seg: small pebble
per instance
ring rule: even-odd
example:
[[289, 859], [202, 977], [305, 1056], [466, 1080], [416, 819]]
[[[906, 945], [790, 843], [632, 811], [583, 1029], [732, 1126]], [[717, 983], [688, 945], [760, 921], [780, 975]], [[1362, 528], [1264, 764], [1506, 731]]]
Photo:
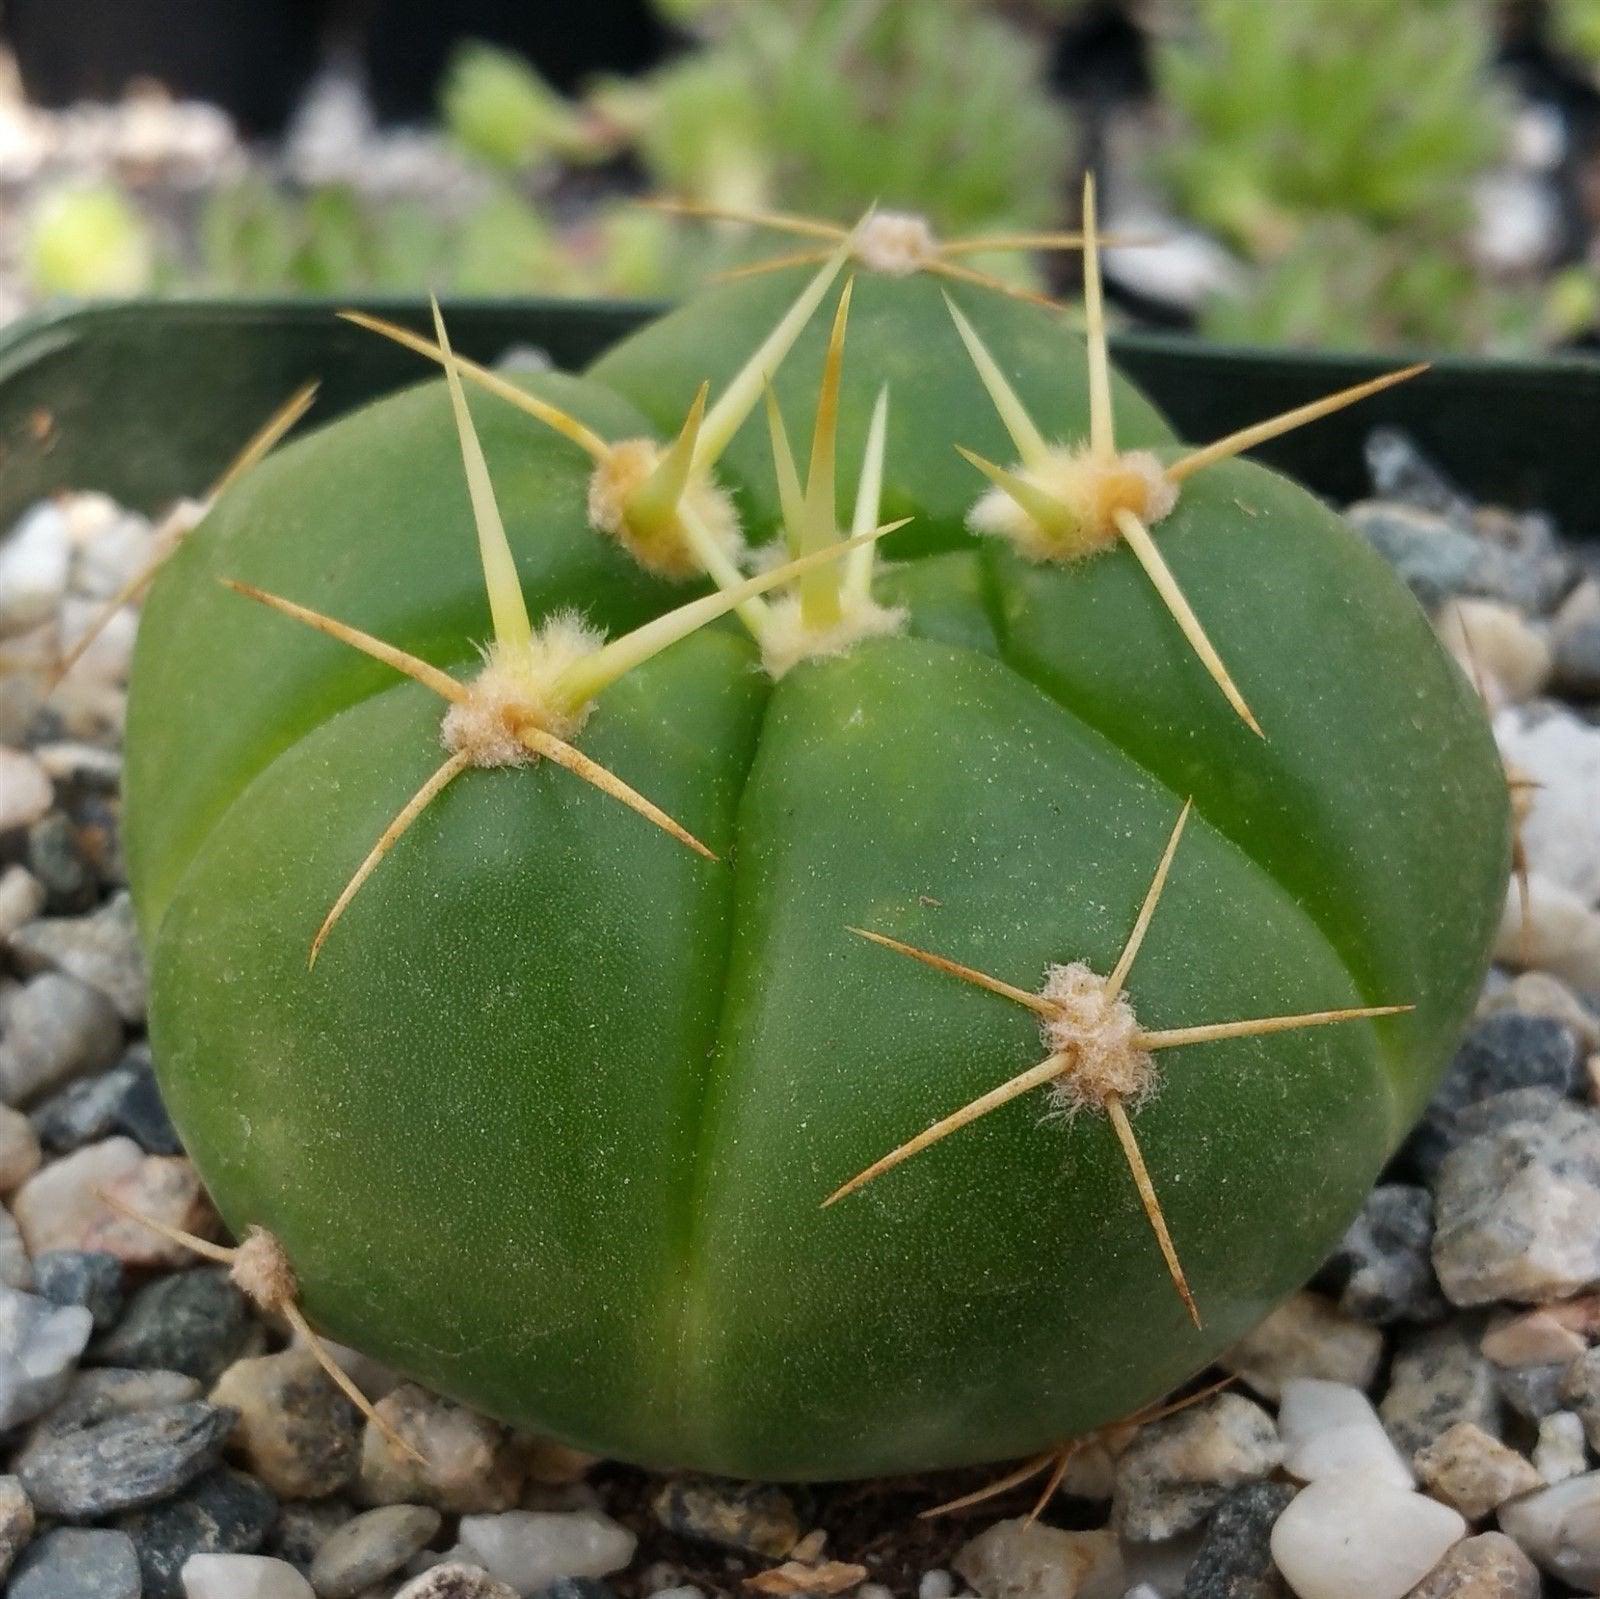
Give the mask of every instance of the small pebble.
[[132, 1077], [112, 1109], [112, 1128], [131, 1137], [149, 1154], [166, 1156], [183, 1154], [183, 1147], [162, 1097], [152, 1066], [147, 1058], [130, 1058]]
[[273, 1558], [247, 1554], [206, 1554], [193, 1555], [182, 1569], [183, 1599], [316, 1599], [312, 1587], [292, 1566]]
[[53, 617], [66, 591], [71, 559], [71, 548], [66, 514], [56, 500], [43, 500], [34, 505], [0, 542], [0, 638], [26, 631]]
[[107, 997], [125, 1023], [136, 1024], [144, 1021], [147, 998], [147, 975], [130, 895], [123, 891], [85, 917], [47, 918], [31, 922], [12, 935], [8, 942], [13, 957], [25, 971], [53, 970], [72, 977]]
[[1600, 1016], [1592, 1010], [1560, 979], [1543, 970], [1518, 973], [1504, 988], [1486, 992], [1479, 1006], [1479, 1015], [1487, 1015], [1508, 1009], [1561, 1022], [1572, 1030], [1585, 1050], [1600, 1049]]
[[952, 1573], [941, 1568], [937, 1568], [924, 1572], [919, 1580], [916, 1599], [952, 1599], [956, 1592], [956, 1583]]
[[1586, 1352], [1570, 1363], [1562, 1380], [1561, 1398], [1581, 1419], [1590, 1448], [1600, 1449], [1600, 1347]]
[[279, 1511], [276, 1499], [252, 1477], [223, 1468], [204, 1472], [179, 1496], [121, 1516], [117, 1525], [131, 1537], [137, 1550], [147, 1599], [177, 1599], [182, 1591], [181, 1574], [187, 1562], [197, 1554], [253, 1553], [261, 1546]]
[[476, 1563], [526, 1597], [565, 1577], [603, 1577], [626, 1566], [632, 1559], [637, 1545], [636, 1535], [599, 1511], [563, 1513], [511, 1511], [496, 1514], [463, 1516], [460, 1523], [458, 1554]]
[[1457, 1509], [1469, 1522], [1481, 1521], [1508, 1499], [1540, 1488], [1544, 1482], [1531, 1462], [1470, 1422], [1457, 1423], [1415, 1455], [1412, 1463], [1421, 1482], [1435, 1497]]
[[230, 1442], [247, 1468], [283, 1499], [313, 1499], [335, 1494], [353, 1483], [360, 1465], [362, 1417], [305, 1346], [293, 1346], [284, 1352], [237, 1361], [220, 1376], [211, 1393], [212, 1402], [233, 1408], [240, 1415]]
[[1276, 1424], [1265, 1410], [1240, 1394], [1227, 1392], [1141, 1428], [1117, 1460], [1112, 1523], [1122, 1537], [1140, 1542], [1161, 1541], [1196, 1528], [1232, 1488], [1266, 1477], [1280, 1462], [1282, 1455]]
[[1589, 699], [1600, 698], [1600, 619], [1591, 619], [1564, 629], [1558, 627], [1554, 635], [1553, 674], [1555, 686], [1567, 697]]
[[19, 1105], [76, 1074], [101, 1070], [113, 1062], [122, 1045], [122, 1023], [106, 997], [72, 978], [55, 973], [43, 973], [27, 982], [9, 1004], [5, 1030], [0, 1037], [0, 1100], [9, 1105]]
[[100, 881], [89, 845], [93, 841], [78, 829], [71, 816], [60, 810], [49, 813], [27, 830], [26, 863], [46, 890], [46, 908], [53, 914], [82, 914], [93, 906], [100, 890]]
[[369, 1422], [364, 1431], [359, 1478], [359, 1497], [370, 1504], [421, 1503], [456, 1513], [485, 1513], [507, 1510], [517, 1503], [522, 1487], [522, 1466], [505, 1428], [471, 1410], [411, 1384], [403, 1384], [378, 1402], [376, 1409], [387, 1425], [422, 1455], [422, 1464], [401, 1452]]
[[134, 1293], [118, 1325], [98, 1343], [90, 1355], [99, 1364], [183, 1372], [209, 1386], [242, 1351], [253, 1325], [246, 1301], [223, 1267], [200, 1267], [155, 1279]]
[[1493, 1531], [1466, 1539], [1452, 1548], [1412, 1593], [1409, 1599], [1540, 1599], [1540, 1582], [1537, 1568], [1509, 1537]]
[[100, 1192], [106, 1187], [138, 1171], [145, 1157], [131, 1139], [111, 1138], [85, 1147], [44, 1167], [24, 1183], [14, 1198], [13, 1208], [29, 1250], [35, 1256], [54, 1250], [80, 1250], [95, 1227], [112, 1215]]
[[1404, 1459], [1409, 1459], [1459, 1421], [1473, 1422], [1494, 1437], [1500, 1433], [1500, 1408], [1495, 1369], [1479, 1351], [1480, 1334], [1474, 1323], [1458, 1321], [1419, 1330], [1401, 1338], [1391, 1368], [1388, 1388], [1377, 1407], [1386, 1429]]
[[27, 1116], [8, 1106], [0, 1105], [0, 1197], [9, 1196], [39, 1168], [42, 1158], [40, 1143]]
[[32, 1504], [17, 1476], [0, 1476], [0, 1581], [10, 1571], [18, 1555], [33, 1536], [36, 1518]]
[[83, 1234], [82, 1248], [111, 1254], [130, 1267], [175, 1267], [188, 1264], [194, 1257], [185, 1244], [166, 1236], [136, 1218], [142, 1217], [203, 1238], [213, 1237], [221, 1226], [193, 1164], [184, 1156], [144, 1157], [137, 1167], [103, 1185], [108, 1203]]
[[117, 1531], [58, 1528], [44, 1534], [22, 1554], [7, 1590], [7, 1599], [141, 1599], [141, 1577], [132, 1543], [125, 1535]]
[[183, 1404], [200, 1396], [200, 1384], [184, 1374], [159, 1370], [113, 1369], [81, 1370], [73, 1377], [65, 1398], [43, 1419], [29, 1439], [30, 1450], [41, 1436], [55, 1436], [95, 1425], [114, 1416], [131, 1414]]
[[1512, 1411], [1528, 1420], [1536, 1422], [1560, 1409], [1564, 1403], [1562, 1393], [1570, 1363], [1561, 1362], [1548, 1365], [1493, 1369], [1493, 1381], [1498, 1392]]
[[794, 1501], [783, 1489], [757, 1483], [737, 1483], [713, 1478], [687, 1477], [666, 1482], [652, 1498], [651, 1507], [660, 1524], [675, 1535], [779, 1561], [790, 1553], [804, 1531]]
[[1600, 1473], [1591, 1472], [1543, 1489], [1502, 1506], [1499, 1515], [1500, 1526], [1543, 1571], [1583, 1591], [1594, 1593], [1600, 1586]]
[[441, 1524], [440, 1512], [429, 1507], [396, 1505], [374, 1509], [347, 1522], [324, 1541], [311, 1564], [309, 1577], [319, 1599], [355, 1599], [364, 1589], [398, 1571], [436, 1536]]
[[283, 1505], [263, 1547], [266, 1551], [307, 1572], [323, 1543], [358, 1514], [348, 1502], [338, 1499], [291, 1502]]
[[42, 886], [25, 867], [19, 864], [12, 864], [0, 870], [0, 940], [7, 940], [18, 928], [40, 916], [45, 902], [45, 894]]
[[94, 1331], [103, 1332], [117, 1321], [123, 1306], [123, 1265], [112, 1255], [96, 1252], [53, 1250], [41, 1254], [33, 1260], [34, 1291], [40, 1296], [60, 1305], [81, 1305], [90, 1311]]
[[1457, 1119], [1465, 1136], [1443, 1161], [1435, 1188], [1436, 1224], [1433, 1257], [1440, 1284], [1453, 1303], [1470, 1306], [1495, 1300], [1534, 1301], [1565, 1297], [1600, 1279], [1600, 1115], [1567, 1102], [1545, 1088], [1524, 1088], [1469, 1106]]
[[1392, 1486], [1367, 1473], [1355, 1472], [1326, 1476], [1302, 1489], [1274, 1526], [1270, 1546], [1278, 1568], [1299, 1599], [1400, 1599], [1431, 1571], [1448, 1550], [1466, 1535], [1466, 1523], [1457, 1512], [1427, 1497]]
[[1438, 619], [1438, 631], [1443, 642], [1470, 677], [1480, 678], [1493, 705], [1527, 702], [1542, 693], [1551, 680], [1554, 664], [1553, 644], [1515, 608], [1499, 602], [1477, 599], [1457, 599], [1444, 607]]
[[1545, 880], [1564, 886], [1592, 905], [1600, 896], [1600, 811], [1593, 799], [1600, 786], [1600, 729], [1569, 712], [1542, 707], [1501, 712], [1494, 720], [1495, 735], [1503, 756], [1538, 785], [1520, 835], [1530, 868]]
[[1583, 1338], [1546, 1310], [1538, 1309], [1499, 1320], [1491, 1325], [1480, 1344], [1480, 1351], [1498, 1367], [1515, 1368], [1571, 1362], [1582, 1354], [1586, 1346]]
[[53, 801], [54, 791], [52, 783], [38, 763], [26, 753], [0, 744], [0, 835], [30, 827], [48, 813]]
[[119, 1107], [134, 1084], [135, 1072], [126, 1061], [99, 1075], [80, 1077], [34, 1105], [30, 1119], [40, 1146], [53, 1153], [66, 1153], [107, 1138], [118, 1132], [117, 1119]]
[[1297, 1378], [1285, 1383], [1277, 1421], [1284, 1449], [1283, 1464], [1288, 1474], [1306, 1483], [1338, 1471], [1363, 1470], [1394, 1486], [1408, 1489], [1414, 1486], [1412, 1472], [1396, 1450], [1366, 1394], [1347, 1385]]
[[1387, 1184], [1374, 1188], [1340, 1246], [1319, 1275], [1318, 1282], [1337, 1295], [1337, 1308], [1346, 1316], [1380, 1325], [1401, 1321], [1431, 1321], [1439, 1318], [1447, 1309], [1435, 1278], [1430, 1254], [1433, 1231], [1432, 1201], [1425, 1188], [1399, 1184]]
[[454, 1561], [435, 1567], [419, 1576], [398, 1591], [393, 1599], [521, 1599], [514, 1589], [490, 1575], [480, 1566]]
[[1553, 1411], [1539, 1420], [1537, 1439], [1532, 1456], [1534, 1466], [1545, 1484], [1552, 1485], [1582, 1474], [1588, 1470], [1585, 1430], [1581, 1418], [1569, 1411]]
[[189, 1403], [115, 1417], [83, 1429], [54, 1436], [30, 1449], [18, 1467], [22, 1484], [39, 1513], [73, 1521], [94, 1521], [118, 1511], [150, 1504], [175, 1494], [219, 1459], [235, 1414], [201, 1402]]
[[25, 1292], [33, 1290], [35, 1283], [32, 1263], [19, 1229], [11, 1213], [0, 1206], [0, 1285]]
[[1206, 1523], [1203, 1539], [1182, 1585], [1182, 1599], [1267, 1599], [1275, 1584], [1270, 1547], [1270, 1531], [1294, 1496], [1295, 1488], [1283, 1482], [1252, 1483], [1233, 1490], [1223, 1499]]
[[1066, 1531], [1041, 1523], [1017, 1519], [1000, 1521], [964, 1545], [953, 1558], [953, 1568], [985, 1599], [1116, 1599], [1126, 1588], [1123, 1558], [1116, 1539], [1108, 1530]]
[[1221, 1357], [1218, 1364], [1239, 1377], [1258, 1394], [1270, 1400], [1278, 1400], [1284, 1382], [1293, 1377], [1319, 1378], [1365, 1389], [1373, 1383], [1383, 1351], [1383, 1336], [1376, 1328], [1345, 1315], [1324, 1296], [1302, 1291], [1283, 1303], [1252, 1332]]
[[1530, 965], [1552, 974], [1579, 991], [1600, 993], [1600, 913], [1569, 889], [1531, 872], [1529, 882], [1531, 904], [1525, 932], [1523, 925], [1520, 898], [1515, 884], [1510, 885], [1494, 950], [1495, 958], [1513, 966]]
[[1435, 1183], [1444, 1158], [1463, 1136], [1461, 1117], [1467, 1107], [1513, 1089], [1543, 1086], [1564, 1097], [1575, 1093], [1580, 1081], [1581, 1057], [1577, 1034], [1561, 1020], [1506, 1010], [1478, 1018], [1457, 1050], [1449, 1070], [1432, 1097], [1423, 1118], [1406, 1145], [1406, 1155], [1430, 1183]]
[[48, 1410], [66, 1393], [72, 1373], [92, 1331], [92, 1315], [82, 1307], [62, 1307], [49, 1300], [8, 1288], [0, 1288], [0, 1430], [11, 1428]]

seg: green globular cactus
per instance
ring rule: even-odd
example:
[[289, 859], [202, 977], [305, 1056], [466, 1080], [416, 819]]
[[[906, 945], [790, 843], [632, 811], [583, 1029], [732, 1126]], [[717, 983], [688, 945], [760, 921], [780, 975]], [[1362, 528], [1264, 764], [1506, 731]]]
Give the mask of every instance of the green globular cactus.
[[1197, 451], [1181, 444], [1107, 361], [1090, 203], [1086, 342], [1050, 312], [932, 272], [875, 273], [851, 232], [806, 281], [756, 280], [709, 291], [610, 353], [591, 376], [508, 380], [451, 355], [447, 340], [368, 321], [446, 370], [284, 449], [229, 489], [166, 566], [146, 609], [129, 714], [129, 870], [152, 961], [154, 1048], [174, 1117], [230, 1225], [276, 1241], [274, 1303], [295, 1292], [314, 1326], [491, 1413], [629, 1461], [785, 1479], [900, 1472], [1036, 1453], [1141, 1409], [1199, 1370], [1317, 1267], [1423, 1104], [1475, 997], [1506, 884], [1507, 790], [1477, 699], [1399, 583], [1329, 508], [1238, 451], [1380, 386], [1366, 385]]

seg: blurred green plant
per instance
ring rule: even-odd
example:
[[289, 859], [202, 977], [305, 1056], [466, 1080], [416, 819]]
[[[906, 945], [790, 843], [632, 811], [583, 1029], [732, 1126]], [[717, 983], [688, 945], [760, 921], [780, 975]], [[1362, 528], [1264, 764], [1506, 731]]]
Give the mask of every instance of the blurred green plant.
[[609, 86], [598, 101], [617, 122], [634, 132], [649, 175], [662, 189], [711, 204], [740, 207], [780, 205], [838, 219], [856, 215], [874, 202], [921, 211], [945, 231], [997, 224], [1040, 225], [1057, 217], [1069, 151], [1067, 119], [1044, 87], [1042, 45], [972, 0], [814, 0], [798, 4], [772, 0], [672, 0], [670, 11], [702, 32], [704, 47], [665, 65], [640, 83]]
[[1600, 71], [1600, 0], [1546, 0], [1552, 41], [1558, 49], [1593, 72]]
[[50, 190], [40, 197], [25, 219], [21, 249], [22, 276], [30, 292], [38, 296], [112, 296], [136, 294], [151, 288], [157, 274], [157, 250], [153, 229], [138, 210], [115, 185], [70, 183]]
[[603, 152], [591, 121], [572, 103], [546, 82], [523, 55], [479, 41], [468, 41], [454, 51], [440, 91], [440, 111], [445, 130], [462, 151], [492, 167], [514, 173], [548, 161], [587, 162]]
[[1156, 52], [1157, 85], [1179, 125], [1161, 164], [1185, 211], [1256, 260], [1288, 251], [1312, 219], [1332, 212], [1387, 228], [1425, 216], [1436, 229], [1445, 216], [1464, 224], [1469, 214], [1471, 181], [1499, 152], [1505, 139], [1505, 111], [1489, 77], [1495, 34], [1488, 0], [1304, 0], [1190, 0], [1187, 26]]

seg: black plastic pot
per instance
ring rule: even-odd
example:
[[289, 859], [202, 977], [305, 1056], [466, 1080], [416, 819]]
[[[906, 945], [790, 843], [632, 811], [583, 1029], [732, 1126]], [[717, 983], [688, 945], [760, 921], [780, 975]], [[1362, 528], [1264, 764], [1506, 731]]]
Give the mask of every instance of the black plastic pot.
[[84, 99], [116, 99], [134, 79], [151, 78], [163, 84], [174, 96], [212, 101], [229, 111], [247, 134], [269, 133], [281, 128], [314, 63], [325, 0], [4, 0], [3, 30], [16, 55], [28, 98], [43, 106], [59, 107]]
[[[0, 530], [40, 496], [62, 489], [100, 488], [128, 504], [151, 510], [204, 487], [274, 407], [310, 376], [323, 380], [311, 422], [321, 421], [424, 375], [414, 356], [334, 318], [332, 301], [108, 303], [34, 317], [0, 336]], [[1402, 427], [1471, 495], [1493, 503], [1550, 510], [1570, 537], [1600, 539], [1594, 465], [1600, 433], [1600, 360], [1519, 361], [1444, 358], [1422, 377], [1266, 446], [1258, 454], [1338, 502], [1366, 493], [1362, 445], [1371, 428], [1384, 424]], [[1225, 348], [1176, 337], [1137, 335], [1114, 341], [1115, 356], [1189, 438], [1207, 439], [1395, 366], [1396, 358]], [[658, 309], [618, 301], [460, 301], [447, 307], [454, 344], [465, 354], [490, 361], [511, 344], [541, 345], [561, 367], [580, 367]], [[422, 301], [399, 300], [373, 308], [422, 328], [429, 316]]]

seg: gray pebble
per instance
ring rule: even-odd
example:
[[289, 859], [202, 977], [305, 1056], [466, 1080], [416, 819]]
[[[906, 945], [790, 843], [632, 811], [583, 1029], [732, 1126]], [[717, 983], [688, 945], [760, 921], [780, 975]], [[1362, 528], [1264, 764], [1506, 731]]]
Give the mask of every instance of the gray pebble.
[[1463, 1040], [1416, 1130], [1406, 1144], [1405, 1157], [1426, 1180], [1433, 1181], [1445, 1156], [1461, 1140], [1460, 1117], [1465, 1108], [1512, 1089], [1542, 1087], [1567, 1097], [1579, 1089], [1583, 1072], [1582, 1050], [1575, 1031], [1557, 1018], [1504, 1009], [1478, 1019]]
[[1565, 1404], [1562, 1394], [1569, 1368], [1565, 1363], [1515, 1368], [1494, 1368], [1495, 1385], [1508, 1406], [1518, 1415], [1535, 1422], [1563, 1408]]
[[1557, 629], [1554, 639], [1554, 687], [1569, 697], [1588, 699], [1600, 698], [1600, 619], [1592, 619], [1566, 630]]
[[183, 1146], [169, 1114], [148, 1055], [135, 1052], [130, 1059], [134, 1076], [114, 1110], [114, 1130], [132, 1138], [149, 1154], [163, 1156], [184, 1154]]
[[263, 1549], [304, 1571], [309, 1568], [318, 1551], [327, 1538], [356, 1516], [357, 1512], [351, 1504], [339, 1499], [284, 1502]]
[[32, 1263], [35, 1293], [59, 1305], [82, 1305], [90, 1311], [95, 1331], [102, 1332], [114, 1324], [121, 1313], [124, 1298], [122, 1262], [111, 1254], [88, 1251], [55, 1250], [42, 1253]]
[[250, 1336], [252, 1323], [247, 1301], [222, 1267], [202, 1267], [176, 1273], [151, 1281], [131, 1298], [119, 1324], [90, 1351], [95, 1364], [156, 1368], [189, 1374], [209, 1386], [240, 1353]]
[[1364, 452], [1368, 473], [1376, 496], [1449, 518], [1460, 520], [1470, 518], [1474, 505], [1420, 449], [1408, 434], [1392, 426], [1372, 429], [1365, 442]]
[[28, 868], [45, 889], [47, 909], [56, 914], [74, 914], [86, 912], [93, 906], [99, 890], [98, 873], [83, 846], [78, 830], [67, 813], [57, 810], [39, 820], [28, 830], [26, 856]]
[[114, 1061], [122, 1045], [122, 1022], [106, 997], [72, 978], [55, 973], [43, 973], [25, 984], [10, 1002], [4, 1034], [0, 1036], [0, 1100], [16, 1106], [78, 1073], [102, 1070]]
[[147, 975], [130, 896], [123, 891], [87, 916], [41, 919], [23, 926], [8, 940], [12, 956], [25, 971], [54, 970], [73, 977], [102, 993], [115, 1007], [123, 1020], [131, 1024], [144, 1021], [147, 996]]
[[1468, 1106], [1457, 1117], [1462, 1139], [1444, 1160], [1435, 1185], [1434, 1265], [1444, 1292], [1456, 1304], [1469, 1306], [1500, 1300], [1529, 1303], [1569, 1296], [1600, 1279], [1600, 1117], [1544, 1088], [1524, 1088]]
[[92, 1329], [92, 1315], [82, 1307], [63, 1307], [39, 1296], [0, 1287], [0, 1431], [43, 1414], [63, 1396]]
[[1495, 1379], [1496, 1369], [1478, 1350], [1482, 1330], [1475, 1318], [1459, 1318], [1438, 1326], [1402, 1334], [1391, 1369], [1389, 1387], [1378, 1407], [1384, 1425], [1403, 1458], [1407, 1460], [1458, 1422], [1473, 1422], [1495, 1438], [1500, 1436], [1500, 1408]]
[[24, 1239], [16, 1221], [10, 1211], [0, 1207], [0, 1286], [24, 1292], [31, 1292], [35, 1286], [33, 1268]]
[[107, 1072], [77, 1079], [35, 1105], [29, 1116], [42, 1148], [53, 1153], [66, 1153], [109, 1137], [118, 1130], [117, 1111], [136, 1080], [133, 1067], [122, 1062]]
[[278, 1502], [265, 1487], [248, 1476], [224, 1468], [202, 1474], [180, 1497], [121, 1517], [117, 1525], [133, 1539], [143, 1577], [145, 1599], [181, 1599], [181, 1568], [192, 1555], [204, 1553], [251, 1553], [260, 1548], [278, 1513]]
[[1562, 1400], [1581, 1418], [1589, 1447], [1600, 1451], [1600, 1348], [1592, 1348], [1574, 1361], [1564, 1374], [1561, 1390]]
[[18, 1555], [33, 1536], [36, 1519], [32, 1504], [17, 1477], [13, 1475], [0, 1476], [0, 1580], [11, 1569]]
[[1201, 1544], [1184, 1580], [1181, 1599], [1243, 1599], [1272, 1593], [1273, 1569], [1269, 1540], [1272, 1527], [1295, 1495], [1295, 1489], [1287, 1483], [1258, 1482], [1235, 1489], [1220, 1502], [1207, 1523]]
[[396, 1505], [371, 1510], [344, 1525], [324, 1542], [310, 1566], [310, 1579], [320, 1599], [356, 1599], [362, 1590], [399, 1570], [435, 1537], [443, 1519], [438, 1511], [428, 1507]]
[[1233, 1488], [1264, 1478], [1280, 1464], [1282, 1453], [1277, 1427], [1269, 1412], [1242, 1395], [1228, 1392], [1140, 1428], [1116, 1461], [1112, 1513], [1113, 1527], [1122, 1537], [1140, 1542], [1161, 1542], [1197, 1528]]
[[29, 1548], [19, 1562], [7, 1591], [8, 1599], [141, 1599], [140, 1571], [133, 1546], [127, 1536], [114, 1530], [59, 1528], [46, 1533]]
[[40, 1421], [29, 1441], [29, 1449], [40, 1439], [83, 1429], [114, 1417], [181, 1404], [201, 1396], [201, 1385], [185, 1374], [158, 1370], [129, 1370], [112, 1368], [81, 1370], [73, 1378], [65, 1398]]
[[1448, 1309], [1436, 1282], [1430, 1252], [1433, 1233], [1432, 1201], [1426, 1189], [1402, 1184], [1385, 1184], [1374, 1189], [1339, 1247], [1319, 1275], [1319, 1285], [1336, 1294], [1339, 1308], [1346, 1315], [1379, 1325], [1402, 1321], [1438, 1320]]
[[202, 1402], [194, 1402], [118, 1416], [92, 1426], [52, 1437], [29, 1449], [17, 1472], [37, 1511], [69, 1521], [93, 1521], [119, 1511], [154, 1503], [176, 1493], [219, 1459], [236, 1413]]

